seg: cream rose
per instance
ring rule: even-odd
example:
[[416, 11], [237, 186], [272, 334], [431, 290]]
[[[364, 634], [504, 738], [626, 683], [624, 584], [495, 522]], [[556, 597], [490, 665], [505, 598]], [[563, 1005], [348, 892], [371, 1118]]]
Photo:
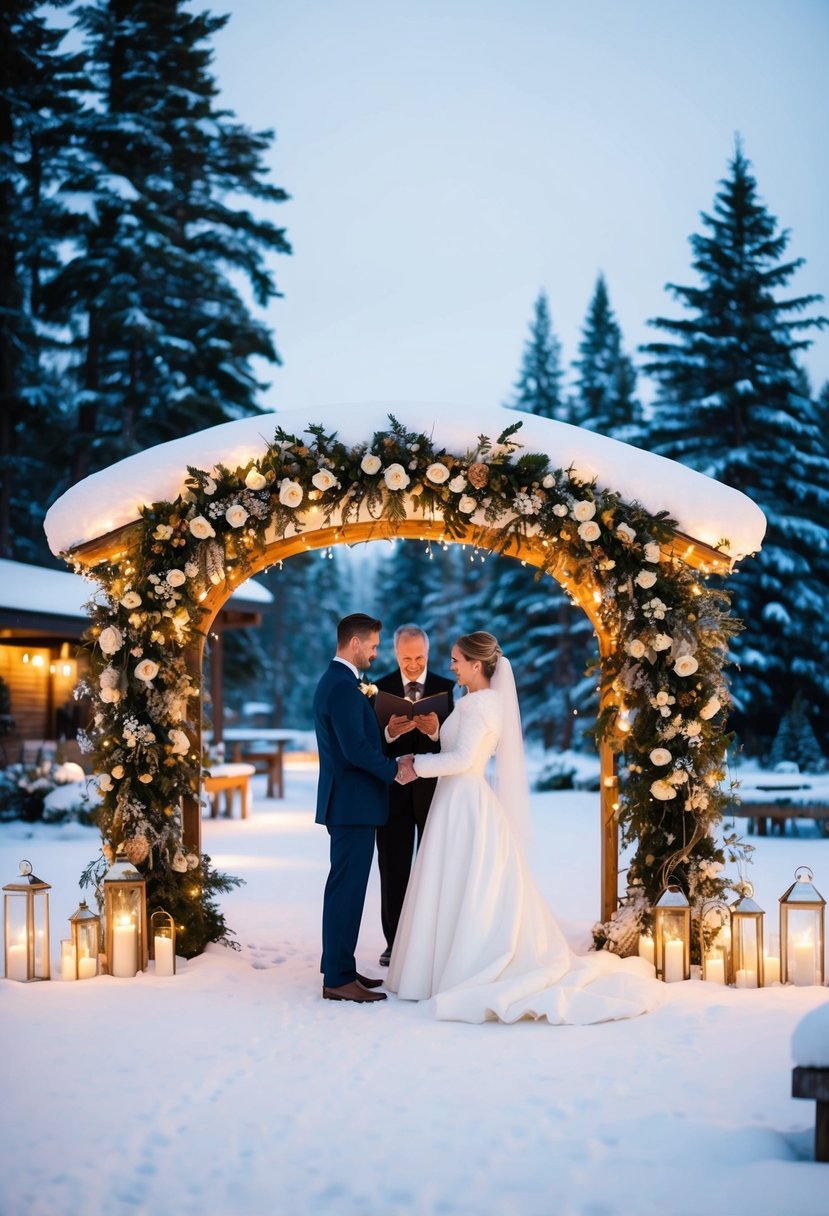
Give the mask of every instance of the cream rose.
[[673, 643], [673, 640], [670, 636], [663, 633], [658, 633], [654, 638], [651, 644], [653, 649], [658, 652], [670, 649]]
[[676, 661], [674, 665], [674, 670], [677, 675], [681, 677], [687, 677], [697, 672], [698, 668], [698, 663], [695, 657], [691, 655], [681, 655]]
[[112, 779], [109, 773], [103, 773], [98, 776], [97, 781], [98, 787], [101, 792], [109, 792], [113, 787]]
[[175, 588], [183, 585], [186, 581], [186, 575], [182, 569], [174, 568], [166, 572], [165, 579], [169, 586]]
[[203, 487], [204, 494], [207, 496], [211, 496], [215, 494], [217, 487], [216, 481], [210, 477], [206, 477]]
[[458, 475], [449, 482], [449, 489], [454, 493], [461, 493], [466, 489], [467, 483], [466, 477], [462, 475]]
[[640, 639], [636, 638], [631, 640], [627, 645], [626, 649], [628, 654], [633, 658], [638, 659], [644, 656], [646, 648], [644, 643]]
[[384, 480], [388, 489], [392, 491], [399, 491], [405, 489], [410, 483], [410, 479], [403, 466], [398, 463], [393, 463], [387, 467], [384, 473]]
[[249, 513], [243, 505], [239, 503], [234, 503], [225, 511], [225, 519], [230, 526], [234, 528], [238, 528], [242, 526], [249, 517]]
[[216, 533], [211, 523], [203, 516], [197, 516], [189, 521], [189, 529], [192, 535], [198, 539], [206, 539], [215, 537]]
[[171, 862], [171, 868], [175, 871], [181, 873], [186, 872], [188, 867], [186, 858], [184, 854], [180, 852], [177, 852]]
[[168, 736], [172, 744], [172, 751], [174, 755], [188, 755], [190, 748], [190, 741], [185, 732], [179, 729], [173, 729], [168, 732]]
[[134, 673], [137, 678], [145, 682], [150, 682], [156, 677], [159, 671], [158, 664], [149, 659], [143, 659], [135, 667]]
[[600, 527], [595, 521], [591, 520], [580, 524], [577, 530], [581, 539], [587, 543], [591, 543], [599, 538], [600, 534]]
[[279, 502], [283, 505], [293, 509], [299, 506], [303, 498], [303, 490], [300, 484], [292, 480], [286, 479], [281, 482], [279, 493]]
[[654, 572], [647, 570], [642, 570], [636, 575], [635, 582], [638, 586], [644, 589], [648, 589], [654, 585], [656, 581], [656, 575]]
[[653, 797], [661, 801], [667, 801], [676, 798], [676, 791], [674, 787], [665, 780], [659, 779], [651, 783], [650, 790]]
[[141, 605], [142, 601], [141, 596], [134, 591], [130, 590], [121, 598], [120, 603], [122, 606], [130, 610], [137, 608]]
[[107, 626], [101, 633], [99, 639], [99, 645], [102, 652], [107, 655], [113, 654], [122, 648], [124, 640], [121, 631], [115, 626]]
[[139, 782], [146, 785], [151, 783], [153, 780], [153, 775], [150, 773], [141, 773], [138, 778]]
[[542, 483], [542, 487], [545, 489], [550, 489], [554, 487], [556, 483], [555, 478], [553, 474], [548, 474], [543, 477]]
[[120, 764], [113, 767], [111, 774], [116, 780], [120, 780], [124, 775], [124, 767]]
[[381, 469], [381, 459], [372, 453], [367, 453], [362, 459], [360, 467], [363, 472], [369, 475], [374, 475]]
[[153, 539], [159, 540], [161, 541], [170, 539], [173, 534], [173, 530], [172, 526], [163, 524], [158, 524], [153, 534]]
[[645, 560], [651, 563], [659, 563], [661, 559], [661, 550], [659, 545], [653, 542], [649, 542], [644, 547], [644, 552]]
[[245, 484], [247, 488], [253, 491], [257, 491], [263, 489], [267, 484], [267, 479], [258, 469], [252, 467], [245, 476]]
[[684, 732], [687, 738], [694, 738], [700, 735], [702, 729], [700, 721], [692, 720], [686, 723], [684, 727]]
[[450, 470], [443, 464], [439, 462], [435, 462], [428, 467], [426, 471], [426, 478], [436, 484], [443, 484], [450, 478]]
[[716, 695], [711, 697], [707, 703], [702, 708], [699, 712], [699, 717], [704, 720], [710, 720], [715, 714], [719, 712], [722, 707], [721, 702]]
[[594, 502], [587, 500], [579, 500], [574, 504], [572, 512], [573, 518], [581, 522], [585, 522], [593, 519], [596, 511], [596, 507]]
[[649, 756], [652, 763], [656, 766], [663, 766], [671, 762], [673, 756], [668, 749], [659, 747], [650, 751]]
[[474, 512], [478, 504], [474, 497], [468, 495], [463, 495], [458, 502], [458, 508], [460, 512], [468, 515]]
[[324, 492], [339, 484], [334, 476], [326, 469], [320, 469], [312, 477], [312, 485], [317, 489]]
[[121, 693], [116, 687], [110, 686], [102, 686], [100, 690], [99, 697], [102, 702], [106, 704], [117, 704], [121, 698]]
[[635, 530], [625, 523], [621, 523], [616, 530], [616, 535], [624, 542], [630, 544], [635, 540], [636, 536]]
[[559, 517], [565, 517], [568, 513], [566, 505], [559, 503], [554, 505], [553, 510], [554, 514]]

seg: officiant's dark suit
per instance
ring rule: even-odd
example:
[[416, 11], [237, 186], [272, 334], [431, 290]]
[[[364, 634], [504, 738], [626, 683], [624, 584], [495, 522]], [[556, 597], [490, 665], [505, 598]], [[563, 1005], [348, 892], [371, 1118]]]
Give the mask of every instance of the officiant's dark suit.
[[[412, 866], [416, 838], [419, 845], [436, 785], [436, 779], [421, 778], [407, 785], [392, 785], [388, 792], [389, 813], [387, 824], [377, 829], [377, 849], [381, 888], [381, 920], [387, 948], [380, 960], [385, 966], [394, 941]], [[413, 730], [390, 741], [384, 737], [383, 744], [386, 754], [393, 758], [410, 753], [418, 754], [440, 751], [440, 739], [433, 741], [419, 730]], [[447, 691], [451, 711], [455, 681], [435, 674], [427, 669], [420, 691], [420, 698]], [[409, 695], [406, 682], [399, 668], [377, 680], [378, 689], [401, 697]]]
[[325, 989], [338, 989], [357, 980], [355, 953], [373, 855], [376, 829], [388, 819], [388, 785], [396, 780], [398, 764], [383, 753], [381, 730], [370, 701], [359, 689], [359, 681], [349, 666], [335, 658], [318, 683], [313, 704], [319, 759], [316, 822], [325, 825], [330, 836], [330, 870], [324, 893], [321, 967]]

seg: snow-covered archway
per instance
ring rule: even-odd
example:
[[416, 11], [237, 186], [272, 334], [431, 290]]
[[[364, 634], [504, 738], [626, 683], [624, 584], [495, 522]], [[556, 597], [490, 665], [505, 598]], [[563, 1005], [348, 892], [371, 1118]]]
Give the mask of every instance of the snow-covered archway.
[[[659, 815], [664, 843], [647, 857], [655, 875], [681, 856], [686, 862], [720, 814], [716, 788], [727, 694], [720, 674], [728, 633], [727, 608], [704, 581], [709, 573], [727, 574], [737, 560], [761, 547], [765, 517], [747, 497], [682, 466], [580, 428], [507, 410], [396, 404], [286, 412], [227, 423], [131, 457], [68, 490], [46, 517], [50, 547], [103, 584], [107, 599], [92, 627], [98, 670], [95, 752], [110, 822], [120, 844], [152, 810], [148, 787], [161, 805], [158, 821], [142, 845], [177, 862], [200, 851], [199, 776], [201, 712], [187, 712], [187, 700], [197, 696], [203, 634], [234, 588], [252, 574], [303, 550], [390, 536], [464, 542], [517, 556], [558, 581], [587, 613], [598, 635], [602, 672], [600, 824], [602, 840], [601, 916], [607, 922], [618, 903], [618, 823], [638, 838]], [[625, 752], [626, 788], [619, 790], [614, 758]], [[682, 840], [665, 827], [665, 815], [679, 811]]]

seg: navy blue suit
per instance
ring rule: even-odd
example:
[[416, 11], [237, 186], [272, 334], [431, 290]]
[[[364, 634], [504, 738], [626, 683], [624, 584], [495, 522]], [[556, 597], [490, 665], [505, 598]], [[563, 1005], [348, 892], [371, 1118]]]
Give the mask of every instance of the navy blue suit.
[[360, 692], [354, 673], [344, 663], [334, 660], [318, 683], [313, 704], [320, 767], [317, 794], [316, 821], [326, 826], [330, 836], [330, 869], [323, 900], [322, 949], [321, 968], [324, 986], [336, 988], [356, 980], [355, 952], [374, 851], [375, 829], [385, 823], [388, 816], [388, 787], [397, 775], [397, 763], [384, 755], [381, 734], [371, 700]]

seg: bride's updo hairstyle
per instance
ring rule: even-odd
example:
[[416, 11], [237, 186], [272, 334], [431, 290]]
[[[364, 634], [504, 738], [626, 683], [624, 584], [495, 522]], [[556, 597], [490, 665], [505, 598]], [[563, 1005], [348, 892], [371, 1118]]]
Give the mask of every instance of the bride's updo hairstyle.
[[502, 652], [496, 638], [490, 633], [483, 631], [477, 631], [457, 638], [456, 644], [466, 659], [472, 662], [481, 662], [483, 672], [487, 678], [491, 679], [496, 669], [498, 660]]

